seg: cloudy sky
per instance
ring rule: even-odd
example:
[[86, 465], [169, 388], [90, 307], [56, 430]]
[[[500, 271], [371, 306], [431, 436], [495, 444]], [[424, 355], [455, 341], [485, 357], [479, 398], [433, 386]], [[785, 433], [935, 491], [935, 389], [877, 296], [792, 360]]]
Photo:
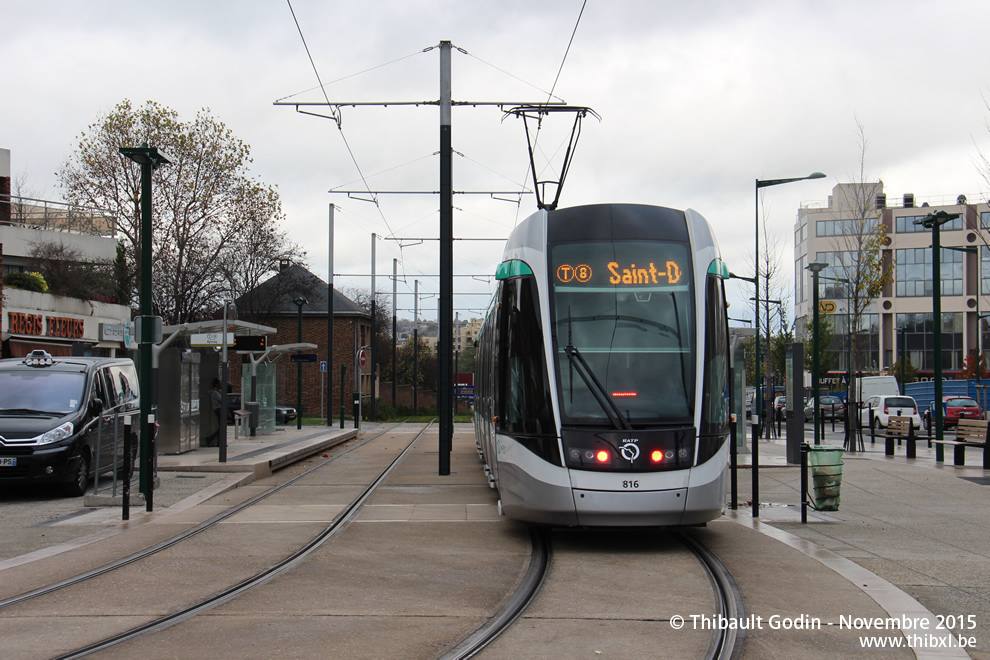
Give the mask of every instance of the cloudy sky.
[[[768, 189], [762, 207], [769, 230], [779, 238], [784, 271], [793, 271], [793, 224], [800, 204], [824, 202], [835, 183], [859, 179], [858, 121], [867, 135], [866, 174], [883, 180], [890, 200], [911, 191], [920, 201], [986, 197], [988, 188], [976, 165], [980, 150], [989, 151], [990, 61], [985, 31], [990, 22], [990, 4], [984, 0], [779, 2], [578, 0], [290, 0], [124, 2], [120, 0], [0, 0], [4, 36], [0, 48], [5, 73], [0, 111], [0, 147], [11, 149], [12, 172], [32, 198], [62, 199], [55, 175], [86, 128], [123, 99], [158, 101], [190, 119], [205, 106], [253, 150], [252, 175], [280, 189], [290, 237], [306, 249], [308, 268], [325, 279], [328, 272], [328, 205], [335, 203], [335, 285], [369, 288], [372, 232], [377, 234], [378, 289], [391, 292], [392, 259], [399, 259], [400, 316], [412, 316], [414, 280], [420, 280], [422, 318], [436, 318], [437, 241], [393, 240], [437, 237], [439, 199], [434, 195], [378, 195], [378, 205], [329, 190], [437, 191], [439, 112], [434, 105], [343, 108], [341, 125], [274, 103], [322, 101], [318, 77], [333, 102], [434, 101], [439, 98], [439, 41], [452, 41], [454, 101], [543, 102], [552, 94], [570, 104], [592, 107], [602, 119], [587, 118], [561, 199], [562, 206], [601, 202], [635, 202], [698, 210], [714, 225], [726, 262], [737, 273], [752, 274], [755, 180], [826, 172], [827, 178]], [[453, 113], [454, 186], [457, 191], [517, 191], [531, 188], [524, 128], [494, 106], [456, 107]], [[501, 238], [536, 208], [532, 194], [518, 203], [477, 194], [455, 197], [454, 233], [457, 238]], [[465, 240], [455, 243], [456, 307], [463, 317], [480, 316], [491, 291], [490, 276], [501, 256], [501, 243]], [[542, 178], [554, 178], [571, 119], [555, 115], [544, 123], [536, 162]], [[752, 318], [748, 290], [733, 282], [729, 292], [735, 318]]]

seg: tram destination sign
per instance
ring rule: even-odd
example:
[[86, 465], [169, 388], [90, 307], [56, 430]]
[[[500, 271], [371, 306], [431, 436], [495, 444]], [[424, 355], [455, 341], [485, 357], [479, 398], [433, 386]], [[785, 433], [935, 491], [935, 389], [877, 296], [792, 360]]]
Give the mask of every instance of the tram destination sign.
[[314, 353], [299, 353], [295, 354], [290, 354], [290, 362], [299, 363], [316, 363], [318, 360], [318, 355]]

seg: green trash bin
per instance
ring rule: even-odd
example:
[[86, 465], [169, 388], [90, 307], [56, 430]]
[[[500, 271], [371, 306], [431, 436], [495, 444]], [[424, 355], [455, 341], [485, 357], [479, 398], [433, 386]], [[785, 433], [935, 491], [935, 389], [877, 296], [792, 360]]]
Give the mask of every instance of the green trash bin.
[[809, 459], [813, 480], [815, 508], [819, 511], [837, 511], [839, 507], [843, 464], [842, 457], [844, 450], [839, 447], [830, 447], [812, 446], [809, 452]]

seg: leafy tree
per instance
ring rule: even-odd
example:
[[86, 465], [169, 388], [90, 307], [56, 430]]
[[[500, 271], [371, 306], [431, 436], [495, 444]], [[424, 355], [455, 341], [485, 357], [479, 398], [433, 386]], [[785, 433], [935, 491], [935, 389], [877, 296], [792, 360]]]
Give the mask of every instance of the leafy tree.
[[990, 374], [982, 364], [977, 355], [976, 349], [971, 349], [965, 359], [963, 369], [957, 374], [957, 379], [974, 379], [978, 378], [982, 379], [987, 378]]
[[899, 358], [892, 366], [889, 372], [894, 375], [901, 387], [906, 383], [914, 382], [918, 380], [918, 369], [913, 365], [909, 359], [904, 362], [904, 382], [901, 381], [901, 363]]
[[403, 344], [398, 348], [397, 373], [398, 382], [404, 384], [414, 384], [414, 371], [418, 371], [419, 387], [436, 392], [437, 384], [437, 359], [436, 352], [420, 337], [418, 341], [419, 345], [418, 354], [418, 370], [413, 369], [416, 362], [414, 358], [415, 352], [414, 343], [411, 339]]
[[[139, 282], [141, 166], [119, 154], [119, 148], [146, 143], [164, 150], [173, 162], [155, 171], [153, 187], [153, 306], [166, 323], [182, 323], [207, 318], [220, 299], [237, 296], [277, 271], [278, 256], [297, 251], [275, 227], [284, 219], [275, 190], [247, 176], [247, 167], [251, 161], [249, 148], [206, 109], [200, 110], [192, 121], [181, 121], [177, 112], [152, 101], [137, 109], [125, 99], [81, 133], [77, 148], [58, 172], [59, 184], [69, 202], [106, 209], [115, 215], [126, 249], [126, 259]], [[256, 265], [250, 276], [231, 281], [235, 266], [252, 249], [273, 256], [265, 273]], [[269, 240], [260, 249], [242, 237], [259, 233], [259, 227], [267, 227]]]

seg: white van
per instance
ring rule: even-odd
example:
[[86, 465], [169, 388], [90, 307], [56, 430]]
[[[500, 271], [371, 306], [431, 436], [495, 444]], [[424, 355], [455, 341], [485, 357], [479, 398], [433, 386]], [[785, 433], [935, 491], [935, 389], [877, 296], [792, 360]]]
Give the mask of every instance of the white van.
[[856, 394], [857, 400], [862, 402], [874, 396], [897, 396], [901, 394], [899, 386], [896, 377], [887, 375], [889, 376], [881, 376], [863, 377], [859, 379]]

